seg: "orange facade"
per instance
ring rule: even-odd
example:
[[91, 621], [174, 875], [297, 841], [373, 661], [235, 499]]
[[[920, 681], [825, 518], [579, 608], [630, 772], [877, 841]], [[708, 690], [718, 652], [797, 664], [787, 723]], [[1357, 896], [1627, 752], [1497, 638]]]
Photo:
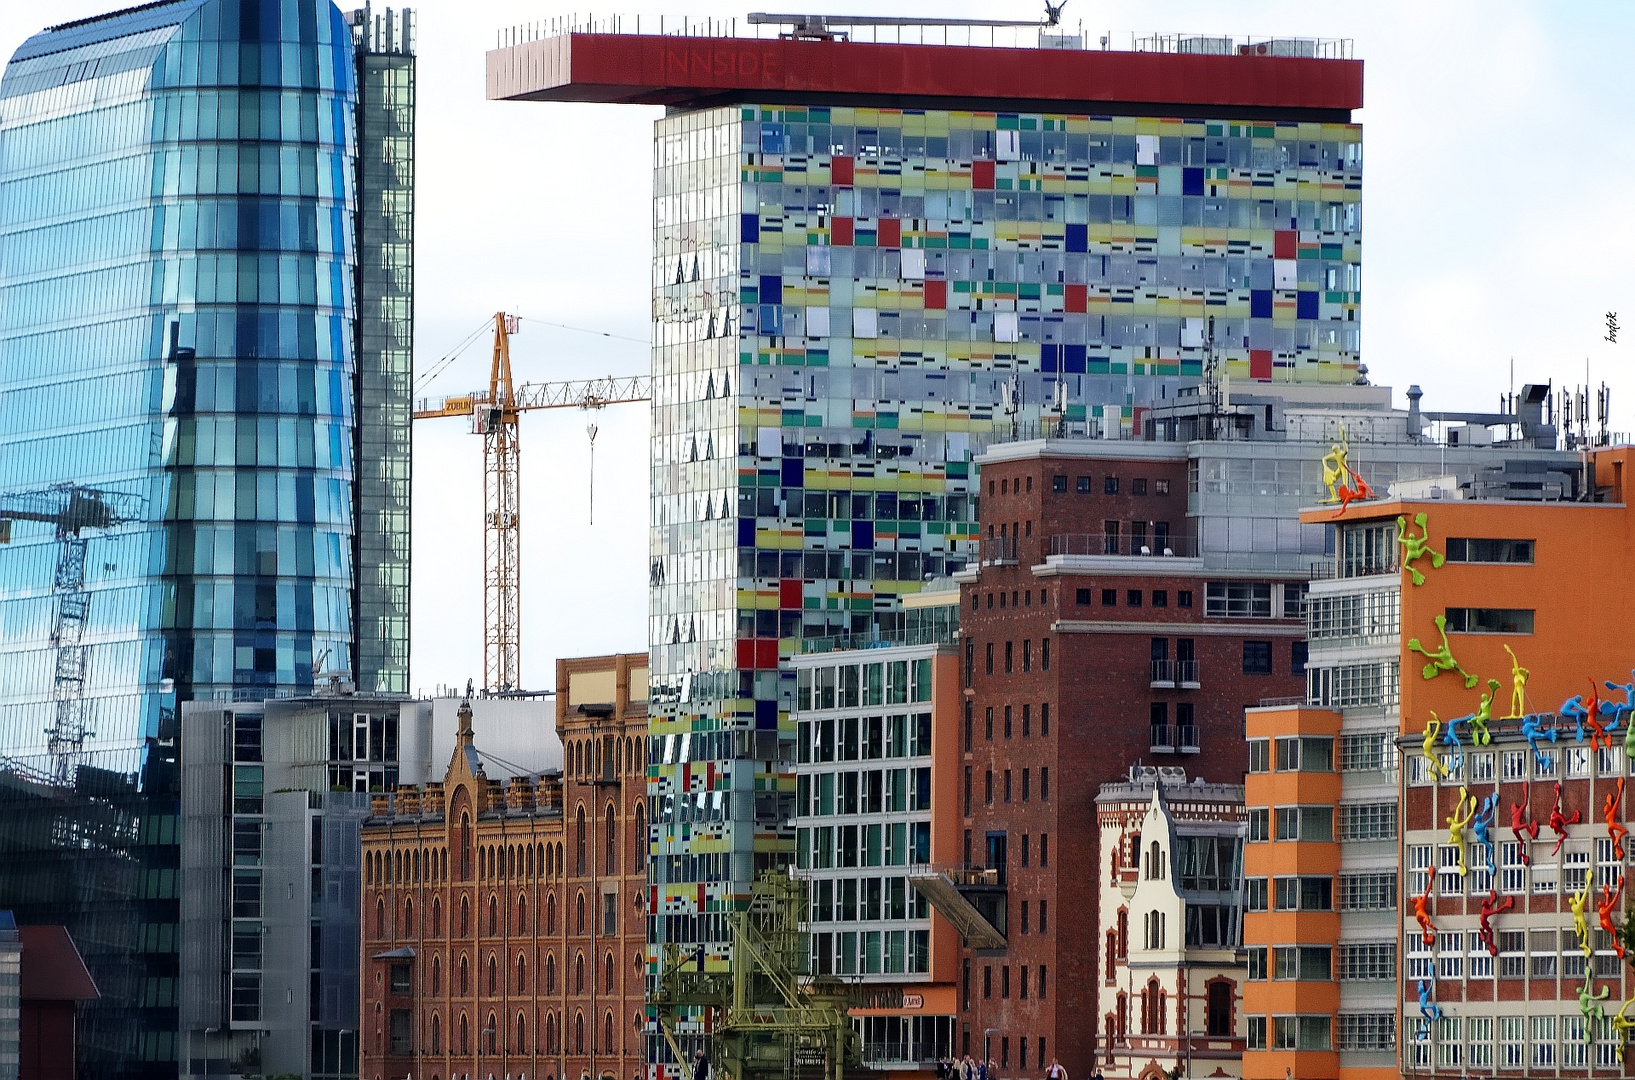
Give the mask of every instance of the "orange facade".
[[363, 830], [364, 885], [359, 1076], [362, 1080], [512, 1078], [630, 1077], [644, 1070], [644, 963], [647, 842], [645, 812], [646, 654], [559, 661], [556, 729], [565, 749], [562, 772], [501, 782], [488, 778], [469, 708], [462, 708], [457, 744], [445, 781], [378, 797]]

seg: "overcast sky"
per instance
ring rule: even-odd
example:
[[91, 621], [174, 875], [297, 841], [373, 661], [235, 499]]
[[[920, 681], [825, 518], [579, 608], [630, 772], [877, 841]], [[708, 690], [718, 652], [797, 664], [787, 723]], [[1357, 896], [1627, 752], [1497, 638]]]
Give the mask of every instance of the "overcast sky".
[[[1363, 355], [1373, 381], [1402, 389], [1418, 381], [1428, 409], [1495, 409], [1514, 360], [1517, 381], [1582, 381], [1586, 358], [1594, 381], [1613, 385], [1613, 428], [1635, 431], [1635, 380], [1627, 376], [1632, 339], [1604, 342], [1603, 312], [1617, 309], [1633, 335], [1631, 178], [1635, 172], [1629, 72], [1635, 5], [1401, 0], [1086, 3], [1071, 0], [1063, 21], [1127, 46], [1131, 32], [1350, 38], [1365, 65]], [[520, 380], [642, 373], [647, 369], [650, 138], [656, 107], [487, 102], [482, 67], [499, 27], [571, 13], [566, 5], [518, 0], [430, 0], [419, 7], [417, 372], [427, 370], [497, 309], [619, 336], [605, 338], [527, 322], [512, 351]], [[556, 657], [646, 649], [647, 411], [635, 405], [609, 408], [596, 418], [596, 523], [589, 523], [589, 419], [575, 410], [533, 413], [523, 423], [523, 680], [530, 688], [553, 686]], [[482, 444], [456, 419], [416, 425], [412, 686], [425, 689], [482, 678]], [[828, 12], [1033, 18], [1043, 6], [1030, 0], [835, 2]], [[94, 15], [113, 6], [96, 0], [50, 0], [49, 4], [0, 3], [0, 56], [44, 25]], [[465, 352], [427, 391], [451, 394], [487, 384], [487, 340]], [[633, 12], [742, 18], [744, 9], [647, 3]]]

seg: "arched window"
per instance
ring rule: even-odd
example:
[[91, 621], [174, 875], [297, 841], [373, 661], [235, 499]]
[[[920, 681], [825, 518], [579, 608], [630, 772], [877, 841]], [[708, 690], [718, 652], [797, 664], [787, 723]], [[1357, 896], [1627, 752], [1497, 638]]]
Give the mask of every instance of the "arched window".
[[558, 1053], [559, 1044], [557, 1019], [553, 1012], [546, 1014], [545, 1029], [545, 1043], [544, 1050], [548, 1053]]
[[1150, 978], [1142, 994], [1142, 1034], [1163, 1034], [1165, 1027], [1165, 995], [1156, 978]]
[[642, 803], [637, 803], [634, 811], [633, 846], [633, 872], [640, 875], [645, 873], [645, 865], [648, 849], [645, 807]]
[[497, 1017], [491, 1013], [483, 1033], [484, 1037], [484, 1049], [486, 1053], [496, 1053], [498, 1044], [498, 1030]]
[[1117, 915], [1117, 957], [1122, 960], [1128, 957], [1128, 911], [1121, 908]]
[[1105, 951], [1105, 958], [1104, 981], [1110, 984], [1115, 980], [1115, 968], [1117, 957], [1117, 931], [1110, 929], [1106, 932]]
[[515, 983], [514, 990], [518, 993], [527, 993], [527, 967], [525, 955], [519, 952], [516, 959], [515, 972]]
[[471, 879], [472, 869], [471, 863], [472, 855], [472, 845], [471, 826], [469, 813], [462, 813], [461, 820], [460, 849], [461, 880], [467, 880]]
[[618, 873], [617, 846], [618, 831], [617, 826], [616, 812], [614, 807], [611, 803], [606, 807], [605, 816], [605, 868], [604, 873], [610, 876]]
[[416, 883], [420, 882], [421, 876], [421, 851], [415, 850], [412, 854], [412, 869], [411, 880]]
[[404, 914], [404, 936], [412, 938], [415, 934], [414, 904], [412, 898], [405, 899]]
[[545, 965], [545, 983], [544, 992], [548, 994], [554, 994], [556, 990], [556, 967], [553, 954], [547, 954]]
[[459, 1054], [470, 1054], [469, 1029], [469, 1020], [466, 1014], [462, 1013], [460, 1017], [459, 1026]]
[[431, 1018], [430, 1031], [431, 1052], [435, 1055], [441, 1053], [441, 1042], [440, 1019], [435, 1013]]
[[459, 969], [459, 996], [468, 996], [470, 991], [469, 974], [469, 964], [468, 957], [462, 953], [460, 958]]
[[1147, 867], [1147, 877], [1151, 879], [1161, 879], [1165, 876], [1161, 854], [1161, 848], [1158, 841], [1153, 841], [1150, 846]]
[[613, 993], [615, 980], [614, 959], [611, 951], [605, 955], [604, 972], [604, 993], [610, 994]]
[[1214, 1037], [1230, 1037], [1234, 1029], [1233, 1007], [1234, 1001], [1234, 987], [1231, 981], [1224, 979], [1217, 979], [1206, 984], [1206, 1024], [1208, 1034]]
[[442, 933], [441, 916], [441, 908], [440, 897], [434, 897], [432, 904], [432, 921], [431, 936], [436, 937], [440, 937]]
[[582, 1013], [576, 1013], [574, 1020], [573, 1039], [573, 1053], [583, 1053], [585, 1040], [584, 1017]]
[[505, 862], [505, 875], [509, 878], [513, 878], [517, 876], [517, 849], [515, 845], [509, 845], [506, 851]]
[[1116, 1032], [1118, 1044], [1123, 1044], [1127, 1039], [1129, 1028], [1129, 1004], [1127, 995], [1121, 991], [1116, 996], [1116, 1003], [1117, 1025]]
[[585, 934], [586, 902], [585, 893], [581, 892], [576, 897], [575, 934]]
[[498, 927], [498, 914], [497, 897], [491, 894], [488, 906], [488, 934], [491, 936], [497, 936], [499, 932]]
[[386, 936], [386, 915], [384, 899], [377, 899], [377, 904], [375, 922], [375, 937], [383, 940]]
[[546, 907], [546, 933], [555, 935], [556, 930], [557, 915], [556, 908], [556, 898], [554, 893], [548, 895]]
[[585, 968], [584, 957], [581, 953], [576, 955], [574, 974], [574, 993], [579, 994], [585, 993]]
[[440, 956], [434, 954], [431, 967], [431, 994], [434, 996], [441, 994], [441, 971]]
[[392, 879], [393, 883], [401, 883], [404, 879], [403, 872], [403, 857], [401, 852], [395, 852], [392, 856]]
[[460, 909], [459, 932], [461, 937], [469, 936], [470, 930], [470, 905], [468, 897], [461, 896]]
[[547, 863], [546, 858], [547, 850], [546, 846], [539, 843], [536, 847], [536, 859], [535, 863], [541, 876], [545, 875], [547, 871]]
[[492, 953], [488, 959], [487, 972], [487, 992], [491, 997], [499, 992], [498, 981], [498, 967], [496, 958]]
[[528, 934], [528, 906], [526, 894], [521, 894], [518, 899], [517, 906], [517, 914], [516, 933], [521, 934]]
[[610, 1011], [605, 1014], [603, 1033], [603, 1045], [601, 1049], [605, 1053], [610, 1053], [615, 1049], [614, 1038], [614, 1026], [612, 1013]]
[[534, 849], [532, 845], [527, 845], [524, 849], [525, 872], [527, 877], [532, 878], [535, 872], [534, 853]]
[[587, 858], [587, 822], [584, 808], [582, 804], [577, 808], [576, 819], [576, 874], [582, 876], [586, 874]]
[[520, 1011], [517, 1015], [514, 1046], [517, 1053], [524, 1054], [528, 1052], [526, 1015]]

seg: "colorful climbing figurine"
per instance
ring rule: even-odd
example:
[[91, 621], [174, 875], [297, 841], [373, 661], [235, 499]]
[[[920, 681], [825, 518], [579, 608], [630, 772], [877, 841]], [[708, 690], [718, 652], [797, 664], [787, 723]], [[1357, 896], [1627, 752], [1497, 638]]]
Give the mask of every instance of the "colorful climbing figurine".
[[1510, 910], [1515, 904], [1515, 896], [1507, 896], [1502, 904], [1496, 903], [1497, 897], [1496, 889], [1490, 888], [1490, 894], [1482, 901], [1479, 922], [1480, 926], [1479, 935], [1490, 955], [1497, 956], [1499, 950], [1496, 941], [1496, 936], [1490, 922], [1492, 916]]
[[1558, 853], [1567, 835], [1566, 826], [1578, 824], [1582, 821], [1581, 811], [1575, 810], [1571, 818], [1565, 817], [1561, 810], [1561, 784], [1558, 780], [1554, 785], [1555, 799], [1548, 819], [1549, 827], [1557, 833], [1556, 845], [1552, 850], [1552, 857]]
[[1467, 717], [1451, 718], [1447, 723], [1446, 730], [1443, 737], [1443, 743], [1453, 748], [1454, 754], [1450, 755], [1451, 761], [1448, 771], [1455, 775], [1461, 775], [1464, 757], [1463, 744], [1458, 734], [1458, 727]]
[[[1622, 690], [1624, 694], [1624, 701], [1602, 700], [1600, 708], [1602, 713], [1613, 717], [1606, 727], [1609, 732], [1617, 729], [1621, 722], [1628, 723], [1625, 718], [1635, 711], [1635, 681], [1625, 684], [1616, 684], [1606, 680], [1604, 686], [1610, 690]], [[1626, 725], [1626, 744], [1635, 737]]]
[[1346, 476], [1348, 451], [1348, 443], [1345, 429], [1342, 424], [1339, 431], [1339, 441], [1332, 444], [1327, 454], [1323, 455], [1321, 461], [1324, 485], [1327, 490], [1327, 497], [1319, 501], [1323, 504], [1332, 504], [1338, 502], [1337, 484]]
[[[1445, 819], [1449, 827], [1448, 844], [1455, 847], [1457, 852], [1457, 872], [1462, 877], [1467, 875], [1468, 869], [1465, 860], [1465, 847], [1463, 837], [1464, 827], [1472, 821], [1475, 815], [1477, 801], [1474, 796], [1469, 796], [1466, 787], [1460, 786], [1459, 800], [1455, 805], [1453, 813]], [[1469, 804], [1468, 813], [1466, 809], [1467, 800]]]
[[1420, 928], [1422, 943], [1428, 947], [1434, 946], [1436, 938], [1436, 928], [1429, 913], [1429, 901], [1434, 878], [1433, 871], [1426, 869], [1426, 885], [1424, 891], [1413, 898], [1414, 917]]
[[1523, 784], [1524, 798], [1523, 803], [1513, 803], [1511, 811], [1511, 830], [1518, 844], [1519, 851], [1524, 865], [1530, 865], [1530, 842], [1537, 839], [1539, 828], [1539, 823], [1530, 819], [1528, 815], [1528, 804], [1530, 800], [1530, 786]]
[[1603, 815], [1613, 847], [1615, 858], [1621, 863], [1625, 854], [1623, 839], [1630, 831], [1619, 820], [1625, 783], [1625, 778], [1620, 776], [1617, 782], [1615, 793], [1609, 793], [1605, 798]]
[[1580, 1008], [1585, 1020], [1585, 1043], [1592, 1042], [1601, 1024], [1605, 1022], [1604, 1008], [1599, 1003], [1610, 995], [1610, 987], [1603, 986], [1599, 994], [1591, 993], [1592, 980], [1587, 966], [1584, 982], [1578, 991]]
[[1433, 710], [1430, 720], [1426, 724], [1423, 734], [1422, 748], [1428, 776], [1433, 780], [1440, 778], [1445, 778], [1450, 774], [1448, 769], [1433, 750], [1440, 727], [1440, 722]]
[[1586, 871], [1583, 888], [1575, 893], [1568, 893], [1569, 904], [1573, 917], [1574, 932], [1580, 949], [1587, 960], [1592, 958], [1592, 950], [1588, 937], [1587, 911], [1593, 876], [1593, 866]]
[[1553, 744], [1557, 741], [1558, 731], [1553, 725], [1553, 714], [1529, 714], [1521, 718], [1520, 732], [1527, 741], [1535, 756], [1536, 762], [1541, 770], [1546, 769], [1549, 763], [1537, 746], [1537, 741], [1541, 738], [1547, 738]]
[[1445, 672], [1456, 671], [1463, 677], [1467, 689], [1475, 688], [1479, 677], [1465, 672], [1453, 656], [1446, 632], [1446, 617], [1438, 614], [1433, 620], [1442, 640], [1441, 648], [1435, 652], [1431, 652], [1422, 645], [1418, 637], [1411, 638], [1407, 646], [1410, 651], [1418, 652], [1431, 660], [1422, 669], [1423, 679], [1430, 680]]
[[1525, 687], [1530, 674], [1529, 669], [1521, 666], [1510, 646], [1507, 644], [1503, 646], [1512, 659], [1512, 696], [1510, 712], [1504, 719], [1521, 719], [1525, 714]]
[[1612, 1016], [1610, 1021], [1615, 1034], [1615, 1050], [1618, 1062], [1622, 1065], [1625, 1058], [1625, 1049], [1630, 1029], [1635, 1027], [1635, 1020], [1630, 1017], [1628, 1013], [1631, 1006], [1635, 1006], [1635, 998], [1631, 998], [1625, 1002], [1618, 1012]]
[[1397, 539], [1403, 550], [1402, 564], [1410, 572], [1413, 584], [1419, 586], [1424, 584], [1425, 576], [1413, 563], [1424, 556], [1429, 556], [1432, 568], [1441, 568], [1444, 563], [1444, 555], [1430, 548], [1428, 543], [1427, 514], [1422, 512], [1415, 514], [1414, 523], [1421, 532], [1417, 538], [1408, 530], [1406, 517], [1400, 515], [1397, 520], [1398, 534]]
[[1491, 710], [1495, 694], [1500, 684], [1497, 679], [1487, 679], [1488, 691], [1481, 696], [1477, 710], [1465, 719], [1470, 723], [1472, 733], [1471, 737], [1473, 746], [1485, 746], [1491, 744], [1491, 736], [1488, 725], [1491, 721]]
[[1586, 702], [1584, 724], [1590, 731], [1590, 744], [1592, 749], [1596, 749], [1603, 741], [1607, 750], [1612, 749], [1612, 740], [1607, 726], [1601, 721], [1602, 707], [1593, 678], [1589, 680], [1591, 689], [1591, 693]]
[[1626, 949], [1622, 941], [1619, 926], [1612, 920], [1612, 914], [1616, 909], [1623, 891], [1623, 880], [1620, 875], [1616, 888], [1606, 882], [1600, 887], [1601, 897], [1597, 904], [1599, 923], [1610, 939], [1616, 952], [1620, 959], [1625, 957]]
[[1419, 979], [1417, 986], [1419, 1008], [1423, 1019], [1429, 1021], [1439, 1021], [1443, 1014], [1440, 1006], [1432, 1002], [1430, 997], [1431, 989], [1430, 983], [1423, 979]]
[[1490, 875], [1497, 875], [1494, 841], [1489, 830], [1496, 817], [1497, 807], [1499, 797], [1496, 790], [1481, 801], [1480, 806], [1472, 820], [1472, 828], [1476, 843], [1485, 848], [1487, 856], [1487, 869]]
[[1582, 695], [1576, 695], [1564, 701], [1559, 711], [1561, 716], [1571, 718], [1575, 725], [1575, 740], [1579, 743], [1583, 743], [1585, 739], [1585, 722], [1588, 712], [1583, 703]]

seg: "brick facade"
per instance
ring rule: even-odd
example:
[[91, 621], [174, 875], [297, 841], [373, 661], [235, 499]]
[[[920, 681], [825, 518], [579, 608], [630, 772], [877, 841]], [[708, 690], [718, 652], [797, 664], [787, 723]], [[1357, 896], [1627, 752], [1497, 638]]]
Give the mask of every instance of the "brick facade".
[[[1124, 776], [1133, 762], [1178, 765], [1209, 782], [1241, 783], [1245, 765], [1243, 708], [1305, 691], [1295, 646], [1305, 638], [1301, 618], [1283, 619], [1281, 583], [1205, 573], [1187, 516], [1186, 445], [1083, 442], [1013, 444], [984, 458], [981, 475], [982, 564], [961, 575], [967, 713], [962, 740], [962, 854], [973, 866], [1003, 861], [1007, 882], [1007, 949], [980, 955], [967, 948], [961, 959], [961, 1052], [988, 1053], [1003, 1071], [1041, 1070], [1055, 1057], [1074, 1075], [1092, 1075], [1097, 1065], [1099, 879], [1105, 869], [1094, 820], [1099, 786]], [[1210, 580], [1264, 584], [1269, 595], [1263, 617], [1206, 617], [1206, 588]], [[1271, 672], [1245, 674], [1246, 641], [1269, 646]], [[1155, 638], [1162, 641], [1168, 666], [1154, 670]], [[1182, 649], [1190, 649], [1193, 668], [1174, 667]], [[1154, 736], [1154, 706], [1163, 706], [1164, 727]]]
[[468, 708], [462, 708], [457, 747], [444, 782], [376, 798], [373, 815], [363, 828], [364, 889], [362, 918], [360, 1079], [380, 1080], [407, 1075], [438, 1080], [501, 1076], [626, 1078], [642, 1070], [645, 1054], [643, 1023], [646, 857], [644, 768], [646, 656], [637, 654], [558, 662], [557, 728], [564, 747], [564, 771], [501, 783], [487, 779]]

